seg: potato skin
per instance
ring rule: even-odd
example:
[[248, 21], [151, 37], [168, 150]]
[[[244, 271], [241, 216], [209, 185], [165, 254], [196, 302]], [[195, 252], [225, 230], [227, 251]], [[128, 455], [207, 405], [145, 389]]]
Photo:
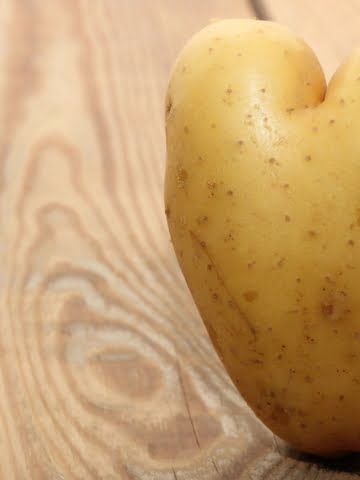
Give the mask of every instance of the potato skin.
[[288, 30], [271, 22], [232, 19], [211, 24], [193, 37], [180, 54], [171, 76], [166, 103], [167, 161], [165, 184], [165, 205], [170, 233], [182, 271], [213, 342], [234, 383], [258, 416], [273, 432], [303, 451], [324, 455], [360, 450], [360, 294], [360, 55], [357, 51], [336, 73], [327, 90], [322, 70], [312, 51]]

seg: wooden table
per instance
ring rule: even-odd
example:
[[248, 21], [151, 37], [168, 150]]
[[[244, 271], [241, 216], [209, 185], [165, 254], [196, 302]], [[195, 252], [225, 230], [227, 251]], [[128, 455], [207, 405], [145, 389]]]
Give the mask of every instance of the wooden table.
[[165, 223], [162, 189], [165, 156], [163, 118], [163, 99], [170, 67], [185, 40], [212, 18], [262, 15], [288, 24], [311, 43], [329, 74], [355, 45], [360, 45], [360, 2], [356, 0], [270, 0], [264, 3], [234, 0], [3, 0], [0, 5], [0, 166], [1, 257], [0, 480], [88, 480], [183, 480], [342, 479], [358, 477], [360, 457], [334, 462], [317, 463], [288, 449], [258, 422], [236, 392], [212, 348], [175, 261]]

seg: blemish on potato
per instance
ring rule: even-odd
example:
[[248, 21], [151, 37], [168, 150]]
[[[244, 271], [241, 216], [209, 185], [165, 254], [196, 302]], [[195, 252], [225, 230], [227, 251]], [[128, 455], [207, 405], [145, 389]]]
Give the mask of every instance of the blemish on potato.
[[206, 215], [202, 215], [198, 217], [197, 218], [196, 220], [199, 225], [201, 225], [205, 223], [207, 223], [208, 219], [208, 216]]
[[261, 88], [260, 91], [261, 93], [265, 93], [266, 92], [266, 88]]
[[166, 206], [165, 210], [165, 214], [168, 218], [170, 217], [170, 213], [171, 213], [170, 207]]
[[285, 222], [289, 223], [290, 221], [291, 223], [291, 217], [289, 215], [285, 215], [284, 219], [285, 217]]
[[344, 105], [345, 103], [344, 97], [343, 99], [342, 97], [339, 101], [340, 105]]
[[278, 268], [282, 268], [282, 266], [283, 266], [285, 262], [285, 258], [283, 257], [281, 258], [277, 261], [277, 266]]
[[335, 123], [335, 120], [334, 119], [330, 119], [329, 122], [330, 126], [331, 125]]
[[210, 264], [207, 265], [207, 270], [210, 271], [212, 270], [213, 266]]
[[218, 300], [218, 295], [215, 291], [212, 295], [213, 300]]
[[281, 186], [285, 189], [287, 189], [291, 186], [287, 183], [286, 183]]
[[232, 190], [228, 190], [227, 193], [227, 195], [232, 196], [233, 195], [233, 191]]
[[229, 307], [233, 309], [236, 309], [237, 307], [236, 302], [234, 300], [230, 299], [228, 302]]
[[232, 232], [229, 232], [226, 236], [225, 234], [224, 241], [225, 243], [229, 241], [235, 240], [234, 239], [234, 237]]
[[251, 269], [255, 266], [256, 262], [257, 261], [253, 261], [249, 263], [248, 262], [247, 267], [249, 269]]
[[246, 291], [243, 295], [243, 297], [246, 301], [251, 303], [255, 301], [258, 297], [258, 292], [253, 290], [248, 290], [250, 291]]
[[307, 233], [309, 238], [316, 238], [317, 236], [317, 232], [313, 230], [309, 230]]
[[350, 239], [351, 240], [348, 240], [347, 244], [350, 246], [354, 246], [355, 244], [355, 242], [354, 241]]
[[204, 250], [206, 247], [207, 246], [205, 241], [200, 241], [200, 245]]
[[271, 419], [279, 423], [280, 424], [284, 425], [288, 424], [290, 420], [290, 416], [289, 415], [281, 405], [277, 404], [275, 404], [271, 415]]
[[207, 186], [210, 191], [209, 195], [207, 196], [212, 197], [214, 197], [215, 196], [216, 182], [212, 181], [208, 181], [207, 184]]
[[244, 144], [245, 143], [241, 140], [238, 140], [237, 143], [239, 146], [243, 146]]
[[318, 132], [318, 128], [319, 127], [316, 126], [312, 127], [312, 131], [313, 133], [317, 133]]
[[343, 396], [345, 395], [339, 395], [339, 401], [343, 401], [345, 397]]
[[177, 179], [178, 185], [183, 189], [188, 178], [188, 174], [186, 170], [182, 168], [177, 171]]
[[173, 105], [172, 103], [172, 99], [173, 98], [169, 97], [166, 104], [166, 117], [168, 117], [171, 111]]
[[233, 91], [231, 87], [228, 87], [226, 90], [226, 94], [228, 95], [232, 94]]
[[216, 124], [215, 123], [211, 123], [211, 128], [214, 129], [216, 128]]
[[312, 160], [312, 159], [311, 155], [306, 155], [305, 158], [306, 161], [308, 162]]
[[291, 113], [295, 110], [293, 107], [289, 107], [291, 108], [287, 108], [286, 111], [286, 112], [290, 114]]
[[304, 378], [305, 382], [308, 383], [313, 383], [313, 381], [314, 381], [312, 377], [308, 375], [307, 374]]
[[328, 304], [324, 303], [322, 304], [321, 305], [321, 311], [324, 316], [328, 316], [328, 317], [333, 315], [334, 311], [334, 305], [332, 304]]
[[208, 53], [211, 54], [214, 49], [211, 47], [209, 48], [208, 49]]

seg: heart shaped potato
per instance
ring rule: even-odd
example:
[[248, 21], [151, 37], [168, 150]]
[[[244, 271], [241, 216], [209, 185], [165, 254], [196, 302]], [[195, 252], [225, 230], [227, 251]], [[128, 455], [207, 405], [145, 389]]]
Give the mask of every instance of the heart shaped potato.
[[327, 88], [322, 70], [311, 49], [287, 29], [270, 22], [232, 19], [212, 24], [193, 37], [183, 50], [174, 68], [168, 91], [166, 114], [168, 160], [165, 187], [165, 202], [171, 236], [181, 268], [213, 342], [234, 383], [258, 416], [272, 431], [301, 450], [325, 455], [347, 451], [360, 451], [360, 213], [360, 53], [356, 51], [337, 72]]

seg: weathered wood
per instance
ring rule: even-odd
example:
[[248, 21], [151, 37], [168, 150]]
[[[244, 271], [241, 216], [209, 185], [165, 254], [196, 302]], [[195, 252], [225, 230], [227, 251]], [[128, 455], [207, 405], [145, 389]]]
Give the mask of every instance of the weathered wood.
[[[338, 466], [338, 472], [290, 452], [255, 419], [230, 382], [212, 348], [174, 259], [164, 218], [162, 198], [162, 183], [164, 167], [163, 98], [172, 61], [188, 37], [212, 18], [255, 15], [246, 0], [170, 0], [6, 0], [0, 3], [0, 128], [1, 337], [0, 392], [0, 478], [8, 480], [50, 479], [157, 480], [231, 480], [351, 478], [342, 470], [358, 471], [356, 461]], [[324, 50], [328, 39], [324, 34]]]

